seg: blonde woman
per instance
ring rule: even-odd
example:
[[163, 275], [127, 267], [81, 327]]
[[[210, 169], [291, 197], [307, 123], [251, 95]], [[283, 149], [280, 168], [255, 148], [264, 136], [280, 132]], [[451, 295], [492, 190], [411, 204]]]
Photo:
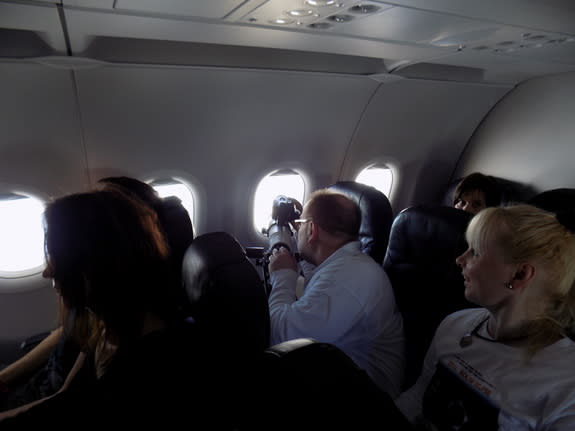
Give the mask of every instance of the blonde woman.
[[464, 310], [448, 316], [439, 327], [427, 355], [422, 373], [416, 384], [395, 401], [408, 420], [424, 429], [455, 430], [575, 430], [575, 344], [572, 339], [575, 327], [575, 225], [571, 216], [552, 214], [528, 205], [518, 205], [504, 208], [487, 208], [472, 219], [467, 231], [468, 250], [456, 260], [463, 272], [466, 298], [482, 308]]

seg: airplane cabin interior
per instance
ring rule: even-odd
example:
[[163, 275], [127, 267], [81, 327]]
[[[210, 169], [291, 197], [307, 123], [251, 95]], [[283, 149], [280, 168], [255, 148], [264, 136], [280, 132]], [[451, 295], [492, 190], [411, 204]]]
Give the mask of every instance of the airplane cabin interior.
[[[571, 207], [575, 185], [575, 4], [570, 0], [460, 0], [193, 0], [0, 0], [0, 202], [26, 201], [33, 226], [19, 229], [2, 220], [0, 243], [0, 363], [5, 364], [22, 354], [20, 341], [55, 328], [59, 302], [48, 279], [43, 279], [44, 249], [40, 219], [43, 205], [57, 197], [92, 189], [100, 178], [124, 175], [148, 182], [167, 197], [177, 188], [189, 214], [196, 238], [223, 231], [245, 249], [268, 247], [269, 238], [260, 231], [269, 223], [273, 197], [283, 193], [286, 179], [303, 204], [314, 190], [360, 179], [359, 175], [379, 170], [388, 178], [381, 189], [389, 209], [361, 208], [375, 213], [370, 226], [386, 230], [384, 247], [377, 259], [401, 287], [420, 283], [430, 274], [401, 272], [429, 261], [437, 262], [437, 276], [451, 276], [453, 261], [443, 268], [440, 258], [464, 247], [462, 232], [469, 219], [444, 215], [442, 207], [451, 207], [454, 187], [466, 175], [477, 171], [498, 178], [509, 202], [526, 202], [545, 192], [562, 189], [561, 202]], [[411, 317], [426, 312], [413, 305], [408, 289], [396, 296]], [[14, 255], [33, 256], [31, 264], [3, 266]], [[39, 231], [33, 251], [21, 235]], [[258, 195], [261, 183], [270, 183], [267, 194]], [[208, 263], [210, 252], [199, 250], [198, 255]], [[25, 223], [28, 216], [18, 215], [9, 220]], [[438, 239], [455, 231], [449, 244]], [[461, 307], [445, 298], [446, 309]], [[419, 331], [418, 324], [405, 330]]]

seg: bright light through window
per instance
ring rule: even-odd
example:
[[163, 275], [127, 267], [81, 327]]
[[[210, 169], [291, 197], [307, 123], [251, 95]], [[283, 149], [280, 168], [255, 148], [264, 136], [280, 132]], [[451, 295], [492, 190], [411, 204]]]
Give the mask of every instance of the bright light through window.
[[389, 197], [391, 191], [392, 183], [392, 174], [391, 169], [386, 167], [382, 167], [372, 166], [374, 167], [369, 167], [360, 172], [354, 181], [361, 183], [371, 186], [377, 189]]
[[257, 231], [261, 232], [263, 228], [267, 229], [271, 220], [273, 203], [277, 196], [282, 195], [288, 197], [297, 199], [300, 203], [304, 204], [303, 200], [304, 196], [304, 182], [302, 177], [294, 171], [280, 171], [267, 176], [261, 181], [256, 190], [254, 201], [254, 225]]
[[153, 187], [157, 192], [160, 197], [163, 198], [171, 196], [175, 196], [181, 200], [183, 206], [187, 211], [190, 218], [193, 222], [194, 207], [194, 203], [193, 196], [188, 187], [181, 183], [168, 183], [164, 184], [152, 184]]
[[35, 198], [13, 195], [8, 199], [0, 200], [0, 276], [15, 276], [28, 275], [40, 270], [44, 263], [44, 240], [43, 217], [44, 206], [42, 202]]

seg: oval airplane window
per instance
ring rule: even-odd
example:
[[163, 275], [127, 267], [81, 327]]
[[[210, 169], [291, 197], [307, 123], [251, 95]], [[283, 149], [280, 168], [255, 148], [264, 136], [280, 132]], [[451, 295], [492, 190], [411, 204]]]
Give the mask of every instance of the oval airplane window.
[[357, 182], [365, 184], [373, 187], [385, 194], [388, 199], [391, 191], [393, 178], [391, 169], [385, 166], [370, 166], [361, 171], [357, 176], [355, 180]]
[[267, 229], [271, 220], [273, 204], [274, 200], [280, 195], [296, 199], [303, 204], [305, 184], [302, 176], [293, 170], [278, 170], [268, 175], [261, 180], [256, 190], [254, 201], [254, 227], [260, 234], [263, 229]]
[[13, 193], [0, 195], [0, 277], [7, 278], [16, 278], [31, 275], [41, 272], [45, 264], [43, 214], [45, 207], [43, 202], [36, 198]]
[[183, 206], [187, 211], [193, 226], [194, 222], [193, 218], [194, 212], [194, 200], [193, 195], [188, 186], [179, 181], [171, 179], [166, 181], [155, 181], [150, 184], [156, 191], [161, 198], [173, 196], [179, 198]]

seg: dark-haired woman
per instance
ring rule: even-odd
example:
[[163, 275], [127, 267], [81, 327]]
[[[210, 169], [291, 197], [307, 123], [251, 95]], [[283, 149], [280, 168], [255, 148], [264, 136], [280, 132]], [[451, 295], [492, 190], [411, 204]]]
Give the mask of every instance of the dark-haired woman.
[[501, 205], [501, 191], [496, 181], [493, 177], [476, 172], [464, 177], [457, 186], [454, 195], [453, 203], [454, 207], [475, 215], [484, 208]]
[[[81, 345], [81, 353], [62, 390], [53, 396], [15, 412], [9, 411], [2, 414], [6, 418], [1, 425], [4, 429], [53, 424], [65, 428], [97, 428], [111, 424], [138, 427], [177, 424], [189, 416], [189, 403], [200, 405], [193, 396], [181, 396], [202, 392], [198, 370], [205, 370], [200, 354], [194, 351], [194, 331], [177, 318], [177, 305], [165, 285], [169, 275], [168, 248], [156, 220], [156, 214], [140, 201], [115, 191], [97, 191], [72, 195], [56, 200], [46, 209], [46, 248], [48, 265], [44, 275], [51, 278], [74, 323], [69, 330]], [[209, 410], [202, 408], [196, 414], [201, 416]]]
[[[78, 354], [78, 345], [68, 333], [63, 335], [63, 327], [58, 327], [28, 353], [0, 371], [0, 406], [0, 411], [9, 410], [52, 395], [61, 388]], [[170, 250], [171, 281], [170, 286], [177, 301], [181, 303], [180, 308], [185, 309], [187, 299], [181, 287], [181, 267], [184, 254], [193, 239], [193, 229], [189, 215], [176, 197], [161, 199], [153, 187], [146, 183], [131, 177], [119, 176], [103, 178], [98, 181], [98, 189], [115, 191], [126, 194], [142, 202], [154, 211]], [[165, 279], [164, 284], [166, 291], [169, 283]]]

